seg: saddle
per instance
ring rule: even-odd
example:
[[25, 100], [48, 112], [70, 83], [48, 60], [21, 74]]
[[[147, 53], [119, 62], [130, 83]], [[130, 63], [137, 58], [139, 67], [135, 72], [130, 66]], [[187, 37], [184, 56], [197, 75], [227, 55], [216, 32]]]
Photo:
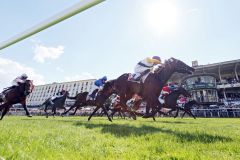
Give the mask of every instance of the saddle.
[[134, 79], [134, 75], [136, 74], [129, 73], [128, 81], [130, 81], [140, 83], [144, 83], [144, 82], [150, 73], [150, 69], [149, 69], [145, 71], [141, 73], [141, 74], [138, 78]]

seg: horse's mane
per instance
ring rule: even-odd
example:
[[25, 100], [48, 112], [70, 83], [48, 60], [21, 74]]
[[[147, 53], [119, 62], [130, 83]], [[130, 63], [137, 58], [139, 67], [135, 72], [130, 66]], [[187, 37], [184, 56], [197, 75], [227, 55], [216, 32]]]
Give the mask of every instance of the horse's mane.
[[178, 94], [182, 94], [185, 96], [187, 95], [184, 95], [185, 93], [189, 94], [186, 89], [181, 86], [179, 87], [178, 88], [178, 89], [171, 92], [169, 95]]
[[109, 87], [113, 87], [115, 80], [110, 80], [106, 82], [104, 86], [104, 88], [109, 89]]

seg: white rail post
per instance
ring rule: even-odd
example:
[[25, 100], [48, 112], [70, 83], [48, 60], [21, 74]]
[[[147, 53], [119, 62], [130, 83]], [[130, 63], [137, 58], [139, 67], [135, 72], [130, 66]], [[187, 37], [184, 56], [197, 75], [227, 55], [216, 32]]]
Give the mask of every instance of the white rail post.
[[77, 14], [85, 10], [102, 2], [106, 0], [83, 0], [79, 2], [71, 7], [70, 7], [55, 15], [38, 24], [19, 34], [18, 34], [11, 38], [7, 40], [0, 43], [0, 50], [1, 50], [9, 46], [27, 38], [37, 33], [54, 25], [60, 22]]

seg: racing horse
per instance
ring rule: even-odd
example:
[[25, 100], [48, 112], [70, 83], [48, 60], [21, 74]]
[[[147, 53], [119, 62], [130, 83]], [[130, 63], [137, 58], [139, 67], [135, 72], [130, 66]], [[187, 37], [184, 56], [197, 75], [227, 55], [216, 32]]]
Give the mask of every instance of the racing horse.
[[[185, 113], [189, 114], [191, 116], [195, 119], [196, 117], [192, 114], [191, 110], [190, 110], [192, 106], [196, 104], [195, 101], [190, 101], [183, 105], [185, 106], [181, 107], [180, 107], [177, 102], [179, 98], [180, 95], [183, 95], [185, 97], [191, 97], [191, 94], [184, 88], [180, 86], [177, 90], [172, 91], [170, 94], [166, 95], [164, 99], [164, 103], [160, 104], [162, 105], [158, 107], [160, 108], [158, 109], [165, 108], [172, 109], [167, 113], [171, 113], [173, 111], [177, 110], [176, 115], [174, 117], [175, 119], [178, 115], [179, 110], [185, 111], [184, 112], [183, 117], [185, 114]], [[161, 110], [157, 111], [159, 112]], [[160, 113], [162, 113], [161, 111]]]
[[28, 110], [26, 106], [26, 100], [27, 96], [31, 93], [34, 87], [33, 82], [32, 80], [26, 80], [26, 82], [24, 83], [19, 83], [19, 86], [14, 87], [5, 92], [5, 98], [1, 100], [4, 103], [0, 105], [0, 110], [2, 110], [2, 112], [0, 120], [4, 119], [3, 118], [12, 106], [13, 105], [18, 103], [22, 104], [23, 107], [28, 117], [32, 117]]
[[[170, 58], [165, 62], [164, 67], [162, 67], [158, 69], [153, 73], [149, 73], [149, 74], [144, 82], [145, 83], [138, 83], [130, 81], [128, 81], [129, 73], [126, 73], [122, 75], [116, 79], [114, 85], [115, 83], [114, 88], [116, 92], [121, 98], [120, 102], [122, 107], [123, 106], [127, 108], [126, 103], [134, 94], [137, 94], [142, 97], [142, 101], [144, 101], [147, 103], [145, 116], [144, 114], [143, 118], [155, 117], [154, 116], [158, 111], [158, 107], [156, 107], [161, 105], [158, 100], [158, 98], [160, 94], [163, 87], [172, 75], [174, 72], [190, 74], [196, 70], [183, 62], [174, 58]], [[149, 112], [152, 107], [152, 111], [150, 114]]]
[[87, 102], [86, 100], [89, 92], [81, 92], [83, 93], [79, 93], [74, 97], [68, 97], [66, 98], [76, 100], [72, 106], [67, 110], [63, 113], [61, 114], [63, 115], [67, 114], [69, 111], [75, 108], [75, 109], [72, 115], [75, 115], [78, 109], [83, 107], [86, 106], [87, 106]]
[[46, 100], [45, 101], [41, 106], [46, 106], [44, 107], [44, 111], [46, 114], [46, 118], [48, 118], [49, 113], [47, 111], [50, 106], [52, 110], [52, 116], [54, 117], [56, 113], [57, 108], [60, 109], [64, 109], [65, 112], [66, 110], [66, 108], [64, 106], [66, 99], [69, 94], [69, 92], [68, 91], [64, 91], [63, 95], [61, 97], [57, 97], [51, 101], [51, 98], [53, 97], [51, 97]]
[[101, 108], [107, 116], [109, 121], [111, 121], [112, 123], [112, 121], [105, 107], [104, 108], [104, 104], [109, 97], [114, 93], [115, 93], [114, 86], [115, 80], [109, 80], [111, 81], [107, 81], [104, 86], [103, 89], [98, 92], [96, 97], [95, 100], [89, 100], [87, 101], [87, 105], [92, 106], [96, 106], [96, 107], [89, 117], [88, 120], [89, 121], [96, 112], [97, 111]]
[[89, 122], [91, 118], [96, 112], [98, 109], [99, 111], [100, 107], [107, 116], [109, 121], [112, 121], [109, 115], [108, 114], [106, 109], [104, 105], [106, 101], [114, 92], [113, 88], [114, 80], [111, 80], [106, 82], [102, 90], [99, 91], [96, 96], [95, 100], [87, 100], [88, 92], [85, 92], [77, 94], [75, 97], [66, 97], [70, 99], [74, 99], [76, 100], [74, 104], [66, 111], [61, 115], [63, 115], [67, 113], [72, 109], [75, 108], [75, 110], [73, 114], [75, 114], [78, 109], [83, 107], [86, 106], [96, 106], [96, 107], [89, 117], [88, 120]]

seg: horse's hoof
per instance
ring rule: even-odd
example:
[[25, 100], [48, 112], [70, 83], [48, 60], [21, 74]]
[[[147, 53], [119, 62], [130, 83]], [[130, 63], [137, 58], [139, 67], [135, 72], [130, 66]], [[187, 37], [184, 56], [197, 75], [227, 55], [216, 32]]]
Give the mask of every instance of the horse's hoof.
[[32, 117], [32, 115], [30, 114], [28, 115], [26, 116], [28, 117]]
[[152, 116], [149, 114], [145, 114], [141, 117], [144, 118], [148, 118]]
[[137, 115], [133, 115], [132, 117], [135, 121], [137, 119], [136, 116]]

